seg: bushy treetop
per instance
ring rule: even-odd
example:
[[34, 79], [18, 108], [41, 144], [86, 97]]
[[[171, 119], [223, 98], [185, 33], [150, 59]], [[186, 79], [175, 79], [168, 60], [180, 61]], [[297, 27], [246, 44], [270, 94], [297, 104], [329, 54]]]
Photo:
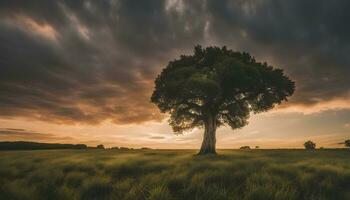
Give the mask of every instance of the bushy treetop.
[[254, 58], [247, 53], [243, 53], [229, 50], [225, 47], [220, 48], [216, 47], [209, 47], [204, 49], [200, 46], [195, 46], [193, 55], [182, 55], [180, 58], [170, 62], [156, 79], [155, 84], [155, 89], [150, 100], [157, 105], [161, 111], [170, 113], [170, 124], [175, 132], [178, 133], [197, 127], [202, 127], [209, 116], [216, 118], [216, 123], [218, 127], [226, 123], [234, 129], [245, 126], [251, 112], [256, 113], [266, 111], [285, 100], [294, 92], [295, 86], [293, 81], [283, 74], [283, 70], [274, 68], [266, 63], [257, 62]]

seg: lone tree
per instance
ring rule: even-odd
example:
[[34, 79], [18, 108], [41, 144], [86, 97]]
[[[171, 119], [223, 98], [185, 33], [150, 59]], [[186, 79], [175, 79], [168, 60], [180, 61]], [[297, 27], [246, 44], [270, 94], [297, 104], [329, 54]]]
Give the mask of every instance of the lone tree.
[[346, 139], [348, 140], [344, 140], [346, 141], [344, 143], [346, 147], [350, 148], [350, 139]]
[[150, 100], [158, 106], [162, 113], [170, 113], [170, 117], [169, 122], [176, 134], [180, 134], [196, 127], [204, 127], [204, 137], [199, 154], [216, 153], [216, 128], [225, 124], [229, 125], [232, 129], [240, 128], [246, 125], [251, 112], [256, 113], [266, 111], [285, 100], [294, 93], [295, 85], [288, 77], [283, 74], [283, 70], [274, 68], [266, 63], [257, 62], [254, 58], [247, 53], [236, 52], [223, 47], [208, 47], [204, 49], [200, 46], [195, 46], [193, 55], [182, 55], [179, 59], [169, 62], [155, 81], [155, 89]]
[[313, 142], [309, 140], [310, 141], [306, 141], [304, 144], [305, 149], [312, 150], [314, 150], [316, 147], [316, 143]]

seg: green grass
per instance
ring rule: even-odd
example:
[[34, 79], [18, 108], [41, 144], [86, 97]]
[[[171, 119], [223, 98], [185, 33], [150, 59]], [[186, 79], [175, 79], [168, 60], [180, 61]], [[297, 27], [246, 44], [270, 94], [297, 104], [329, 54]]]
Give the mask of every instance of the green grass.
[[195, 151], [185, 150], [55, 150], [38, 151], [0, 151], [0, 199], [8, 200], [43, 199], [79, 199], [90, 200], [127, 199], [131, 200], [146, 199], [154, 200], [199, 199], [253, 199], [257, 200], [262, 199], [310, 200], [315, 199], [350, 199], [350, 150], [319, 150], [315, 151], [297, 150], [253, 150], [249, 151], [229, 150], [219, 151], [219, 156], [193, 156]]

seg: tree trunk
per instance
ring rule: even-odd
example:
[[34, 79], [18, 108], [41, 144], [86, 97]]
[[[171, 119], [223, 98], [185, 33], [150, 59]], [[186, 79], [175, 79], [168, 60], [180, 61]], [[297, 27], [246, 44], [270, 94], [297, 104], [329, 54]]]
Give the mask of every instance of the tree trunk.
[[203, 154], [216, 154], [216, 127], [217, 129], [216, 122], [216, 118], [211, 115], [208, 115], [208, 117], [205, 123], [205, 129], [204, 133], [203, 140], [200, 151], [198, 154], [202, 155]]

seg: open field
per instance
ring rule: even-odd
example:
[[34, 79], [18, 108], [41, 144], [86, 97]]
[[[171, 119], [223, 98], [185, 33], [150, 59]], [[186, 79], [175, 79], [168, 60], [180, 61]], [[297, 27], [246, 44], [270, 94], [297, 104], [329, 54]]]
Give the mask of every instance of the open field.
[[319, 150], [315, 151], [297, 150], [253, 150], [249, 151], [229, 150], [219, 150], [219, 156], [193, 156], [195, 151], [187, 150], [44, 150], [38, 151], [0, 151], [0, 199], [7, 199], [88, 199], [128, 199], [132, 200], [143, 199], [296, 199], [350, 199], [350, 150]]

